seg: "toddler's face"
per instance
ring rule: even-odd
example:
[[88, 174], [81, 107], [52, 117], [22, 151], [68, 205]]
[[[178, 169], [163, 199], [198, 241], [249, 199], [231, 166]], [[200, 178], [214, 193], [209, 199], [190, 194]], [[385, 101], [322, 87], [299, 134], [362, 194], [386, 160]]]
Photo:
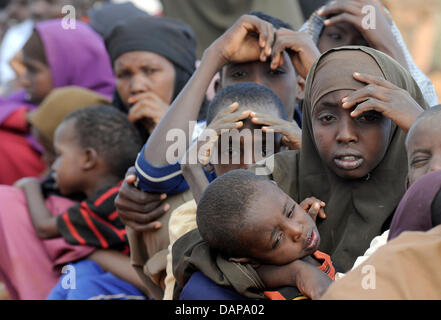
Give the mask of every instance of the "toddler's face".
[[60, 191], [64, 195], [68, 195], [84, 191], [83, 186], [84, 172], [81, 166], [82, 159], [81, 158], [85, 150], [80, 146], [76, 136], [74, 126], [76, 120], [72, 119], [61, 124], [57, 129], [54, 136], [54, 146], [56, 154], [56, 159], [52, 166], [54, 173], [54, 178]]
[[441, 170], [441, 128], [439, 125], [439, 121], [428, 119], [422, 119], [409, 133], [406, 146], [407, 147], [408, 163], [408, 184], [409, 186], [419, 178], [428, 173], [437, 170]]
[[316, 225], [312, 219], [303, 208], [271, 182], [263, 183], [254, 199], [245, 216], [248, 221], [244, 224], [248, 226], [241, 235], [241, 239], [249, 248], [250, 258], [262, 263], [277, 265], [283, 265], [310, 255], [316, 251], [320, 242], [320, 237]]

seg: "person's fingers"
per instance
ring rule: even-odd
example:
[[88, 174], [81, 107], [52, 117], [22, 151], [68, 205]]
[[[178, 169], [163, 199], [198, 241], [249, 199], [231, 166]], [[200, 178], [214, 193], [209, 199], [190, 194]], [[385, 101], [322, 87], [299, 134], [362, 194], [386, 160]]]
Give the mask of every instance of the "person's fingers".
[[126, 221], [130, 221], [137, 224], [145, 225], [150, 223], [158, 219], [170, 209], [170, 205], [168, 203], [164, 203], [147, 213], [142, 213], [133, 211], [125, 210], [118, 210], [119, 215]]
[[360, 1], [356, 1], [350, 0], [343, 1], [339, 0], [341, 1], [334, 1], [330, 2], [326, 5], [319, 9], [317, 12], [318, 15], [324, 17], [331, 15], [334, 15], [346, 12], [351, 14], [354, 15], [358, 15], [358, 16], [362, 15], [362, 9], [363, 5]]
[[318, 213], [319, 218], [324, 219], [326, 219], [326, 214], [323, 208], [322, 207], [319, 211], [319, 215]]
[[151, 119], [157, 118], [162, 112], [161, 113], [161, 108], [162, 107], [150, 100], [141, 100], [134, 106], [130, 109], [128, 115], [128, 119], [133, 122], [136, 122], [144, 118], [153, 118]]
[[353, 75], [354, 79], [369, 84], [374, 84], [383, 87], [391, 89], [397, 89], [398, 87], [383, 78], [376, 76], [371, 75], [364, 73], [354, 72]]
[[265, 45], [262, 51], [261, 52], [260, 59], [262, 62], [266, 61], [269, 56], [271, 55], [273, 43], [275, 38], [275, 33], [274, 28], [271, 23], [266, 23], [264, 29], [266, 29], [265, 34], [266, 32], [266, 38]]
[[268, 133], [280, 133], [284, 135], [284, 136], [289, 134], [289, 131], [286, 127], [282, 126], [263, 126], [262, 129], [263, 132]]
[[239, 111], [226, 115], [222, 118], [216, 122], [220, 124], [229, 123], [235, 122], [249, 118], [250, 116], [251, 111], [249, 110], [244, 110], [246, 111], [239, 112]]
[[137, 212], [141, 214], [145, 214], [148, 213], [158, 207], [163, 202], [162, 197], [160, 200], [147, 202], [148, 203], [139, 204], [124, 198], [125, 197], [117, 197], [115, 200], [115, 207], [116, 207], [118, 211], [130, 211]]
[[366, 112], [371, 111], [375, 111], [381, 113], [385, 112], [384, 111], [384, 104], [380, 101], [374, 98], [370, 98], [365, 101], [357, 105], [357, 107], [349, 114], [354, 118], [359, 116]]
[[168, 196], [165, 194], [153, 193], [149, 193], [142, 191], [138, 189], [132, 185], [125, 182], [123, 182], [119, 191], [118, 195], [116, 199], [122, 198], [127, 200], [132, 201], [138, 204], [144, 205], [150, 202], [163, 200]]
[[387, 102], [388, 98], [386, 94], [385, 90], [390, 90], [373, 84], [370, 84], [366, 86], [353, 92], [348, 96], [342, 99], [343, 104], [341, 105], [345, 109], [350, 109], [354, 107], [358, 104], [365, 101], [370, 98], [372, 98]]
[[283, 56], [283, 52], [286, 48], [288, 42], [284, 40], [287, 38], [283, 35], [278, 32], [280, 31], [276, 32], [276, 40], [274, 43], [272, 50], [272, 57], [271, 64], [270, 66], [273, 70], [282, 65]]
[[137, 178], [136, 174], [130, 174], [126, 176], [124, 181], [129, 184], [134, 184]]
[[347, 13], [342, 13], [335, 16], [329, 18], [324, 21], [324, 25], [326, 26], [330, 26], [345, 22], [348, 23], [352, 24], [354, 26], [359, 30], [362, 28], [361, 23], [360, 17]]
[[303, 200], [300, 204], [301, 207], [306, 211], [308, 211], [309, 207], [314, 203], [314, 200], [311, 198], [307, 198]]
[[140, 101], [143, 100], [151, 100], [155, 102], [161, 102], [162, 100], [155, 92], [151, 91], [146, 91], [148, 92], [143, 92], [129, 97], [128, 102], [130, 105], [135, 104]]
[[132, 222], [128, 222], [124, 224], [139, 233], [145, 232], [148, 232], [157, 230], [161, 228], [162, 227], [162, 223], [158, 221], [155, 221], [145, 225]]
[[320, 204], [316, 201], [314, 201], [310, 207], [308, 211], [308, 213], [312, 215], [317, 216], [319, 212], [321, 207], [320, 208]]

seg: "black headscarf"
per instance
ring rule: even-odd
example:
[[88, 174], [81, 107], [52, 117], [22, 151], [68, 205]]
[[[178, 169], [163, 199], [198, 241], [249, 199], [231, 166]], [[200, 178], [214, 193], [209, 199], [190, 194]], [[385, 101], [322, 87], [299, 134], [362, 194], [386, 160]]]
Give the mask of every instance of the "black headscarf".
[[147, 12], [140, 9], [136, 7], [133, 3], [129, 2], [123, 3], [107, 3], [100, 6], [96, 8], [94, 7], [90, 9], [87, 13], [90, 20], [89, 25], [98, 33], [105, 39], [108, 38], [113, 29], [114, 26], [128, 18], [132, 19], [139, 16], [150, 16]]
[[169, 18], [161, 17], [150, 17], [138, 17], [126, 20], [117, 25], [106, 40], [106, 45], [113, 64], [119, 56], [125, 53], [135, 51], [147, 51], [155, 53], [166, 58], [174, 65], [176, 73], [175, 87], [173, 100], [184, 86], [195, 70], [196, 56], [196, 42], [193, 30], [185, 24]]
[[[125, 53], [135, 51], [147, 51], [155, 53], [164, 57], [172, 63], [175, 69], [175, 77], [173, 101], [190, 78], [195, 70], [196, 56], [196, 39], [193, 30], [187, 25], [178, 21], [169, 18], [146, 16], [125, 20], [114, 27], [111, 33], [106, 39], [106, 45], [113, 65], [118, 57]], [[113, 104], [116, 107], [127, 114], [127, 110], [117, 91], [115, 91]], [[142, 127], [138, 124], [138, 128]]]

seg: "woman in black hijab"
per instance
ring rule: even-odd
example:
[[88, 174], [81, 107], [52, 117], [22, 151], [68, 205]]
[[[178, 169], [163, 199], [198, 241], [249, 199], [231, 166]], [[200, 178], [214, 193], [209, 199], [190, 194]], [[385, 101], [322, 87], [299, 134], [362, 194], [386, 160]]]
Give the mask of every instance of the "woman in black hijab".
[[179, 93], [195, 70], [196, 56], [196, 43], [194, 33], [190, 27], [180, 22], [168, 18], [144, 16], [126, 20], [114, 27], [112, 31], [106, 40], [106, 44], [117, 80], [117, 87], [114, 98], [114, 105], [123, 112], [128, 113], [129, 119], [137, 125], [146, 140], [167, 110], [170, 104]]

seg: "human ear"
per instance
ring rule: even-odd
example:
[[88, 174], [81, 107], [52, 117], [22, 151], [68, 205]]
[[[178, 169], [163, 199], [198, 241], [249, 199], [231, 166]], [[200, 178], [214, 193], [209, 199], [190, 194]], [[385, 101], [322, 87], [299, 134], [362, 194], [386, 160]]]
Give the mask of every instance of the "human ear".
[[95, 167], [98, 160], [98, 154], [96, 150], [92, 148], [86, 148], [84, 151], [84, 160], [82, 166], [82, 168], [86, 171], [93, 169]]
[[[216, 95], [220, 89], [222, 89], [221, 79], [219, 76], [214, 82], [214, 91]], [[220, 71], [219, 74], [221, 73]]]
[[408, 190], [410, 186], [410, 181], [408, 173], [406, 176], [406, 180], [405, 185], [406, 190]]
[[296, 98], [299, 100], [303, 100], [304, 98], [304, 93], [306, 82], [304, 78], [299, 75], [298, 74], [296, 78], [297, 84], [297, 94]]

